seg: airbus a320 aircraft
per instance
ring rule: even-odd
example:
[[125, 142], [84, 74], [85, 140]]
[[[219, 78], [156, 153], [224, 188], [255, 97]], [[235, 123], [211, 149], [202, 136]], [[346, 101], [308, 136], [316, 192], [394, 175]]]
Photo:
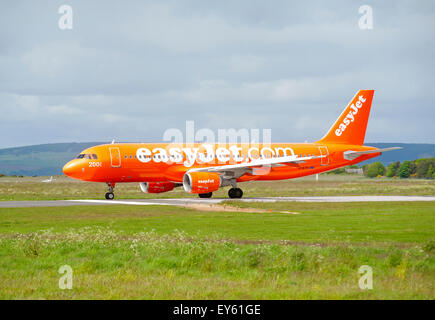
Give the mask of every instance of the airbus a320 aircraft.
[[176, 144], [112, 143], [89, 148], [80, 153], [77, 158], [67, 163], [63, 168], [64, 174], [73, 178], [87, 181], [104, 182], [108, 185], [108, 191], [104, 196], [109, 200], [114, 199], [114, 188], [116, 183], [131, 182], [139, 182], [141, 190], [146, 193], [158, 193], [167, 192], [182, 186], [186, 192], [196, 194], [203, 198], [210, 198], [213, 192], [224, 186], [232, 186], [228, 192], [229, 198], [241, 198], [244, 192], [237, 187], [238, 183], [255, 180], [282, 180], [311, 175], [358, 163], [377, 156], [383, 152], [398, 149], [398, 147], [379, 149], [363, 145], [368, 120], [372, 102], [374, 90], [360, 90], [351, 101], [324, 137], [313, 143], [304, 143], [246, 144], [223, 145], [219, 144], [194, 144], [190, 145]]

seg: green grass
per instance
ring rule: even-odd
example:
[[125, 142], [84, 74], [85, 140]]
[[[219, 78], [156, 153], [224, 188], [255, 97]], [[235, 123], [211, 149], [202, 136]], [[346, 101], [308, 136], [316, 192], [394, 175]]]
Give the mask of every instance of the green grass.
[[[279, 196], [322, 196], [347, 195], [435, 195], [435, 180], [382, 178], [376, 179], [369, 179], [361, 176], [345, 175], [331, 175], [325, 174], [320, 176], [320, 180], [316, 182], [313, 176], [304, 178], [281, 181], [257, 182], [249, 182], [240, 184], [246, 197]], [[17, 200], [44, 200], [67, 199], [103, 199], [107, 188], [104, 183], [83, 182], [60, 176], [53, 183], [42, 183], [43, 177], [29, 178], [31, 177], [20, 178], [4, 177], [0, 178], [0, 201]], [[123, 183], [116, 186], [115, 193], [117, 199], [138, 198], [175, 198], [198, 197], [185, 192], [182, 187], [167, 193], [157, 194], [145, 194], [141, 192], [138, 183]], [[214, 197], [227, 197], [227, 188], [223, 188], [214, 193]]]
[[[158, 234], [167, 234], [176, 229], [181, 230], [191, 235], [206, 236], [215, 234], [220, 237], [232, 239], [267, 240], [282, 240], [322, 242], [339, 241], [386, 241], [418, 243], [426, 241], [435, 234], [435, 202], [355, 203], [304, 203], [292, 202], [270, 203], [251, 203], [229, 202], [233, 205], [261, 208], [273, 211], [268, 213], [220, 212], [205, 212], [169, 206], [123, 206], [119, 205], [103, 206], [44, 207], [36, 208], [0, 208], [0, 233], [29, 233], [44, 229], [51, 229], [56, 232], [64, 232], [72, 228], [82, 228], [90, 225], [109, 228], [128, 234], [154, 229]], [[298, 215], [282, 213], [277, 211], [294, 211], [302, 213]]]
[[[82, 298], [216, 299], [434, 299], [435, 254], [435, 202], [380, 203], [235, 203], [231, 205], [260, 207], [270, 212], [263, 213], [221, 212], [202, 212], [184, 208], [161, 206], [87, 206], [44, 208], [0, 208], [0, 298], [39, 299]], [[358, 286], [358, 267], [369, 264], [373, 269], [373, 290], [361, 290]], [[58, 289], [59, 267], [66, 264], [71, 265], [74, 273], [72, 290]], [[297, 216], [279, 211], [299, 212]]]

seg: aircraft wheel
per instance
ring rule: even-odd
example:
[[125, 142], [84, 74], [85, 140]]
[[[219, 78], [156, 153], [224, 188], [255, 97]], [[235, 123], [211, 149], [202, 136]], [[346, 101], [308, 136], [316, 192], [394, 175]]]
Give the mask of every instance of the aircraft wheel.
[[236, 188], [236, 198], [241, 198], [243, 197], [243, 193], [242, 189], [238, 188]]
[[242, 189], [238, 188], [231, 188], [228, 192], [228, 196], [231, 198], [242, 198], [243, 194], [243, 193]]
[[212, 192], [207, 193], [199, 194], [198, 194], [200, 198], [211, 198], [212, 196]]
[[113, 200], [114, 198], [114, 193], [110, 192], [108, 192], [105, 194], [105, 198], [108, 200]]

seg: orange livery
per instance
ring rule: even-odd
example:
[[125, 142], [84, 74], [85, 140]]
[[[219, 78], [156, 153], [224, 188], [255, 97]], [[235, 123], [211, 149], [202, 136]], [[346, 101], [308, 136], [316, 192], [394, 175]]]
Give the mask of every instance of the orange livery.
[[222, 187], [231, 186], [228, 193], [230, 198], [242, 198], [243, 191], [238, 187], [238, 183], [255, 180], [260, 181], [290, 179], [315, 174], [358, 163], [377, 156], [386, 151], [394, 150], [398, 148], [379, 149], [363, 145], [374, 92], [374, 90], [360, 90], [351, 101], [337, 120], [323, 138], [313, 143], [228, 144], [197, 144], [115, 143], [96, 146], [85, 150], [64, 166], [63, 170], [66, 175], [81, 180], [107, 183], [108, 189], [106, 199], [114, 199], [114, 188], [117, 183], [130, 182], [138, 182], [142, 191], [146, 193], [158, 193], [171, 191], [176, 187], [183, 187], [186, 192], [197, 194], [204, 198], [211, 197], [213, 192]]

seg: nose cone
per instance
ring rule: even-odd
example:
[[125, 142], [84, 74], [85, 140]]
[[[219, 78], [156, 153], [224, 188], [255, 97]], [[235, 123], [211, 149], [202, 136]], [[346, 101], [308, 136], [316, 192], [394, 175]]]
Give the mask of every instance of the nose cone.
[[82, 167], [79, 162], [80, 161], [73, 160], [71, 161], [69, 161], [63, 168], [63, 173], [68, 176], [71, 177], [76, 178], [80, 175], [82, 171]]

